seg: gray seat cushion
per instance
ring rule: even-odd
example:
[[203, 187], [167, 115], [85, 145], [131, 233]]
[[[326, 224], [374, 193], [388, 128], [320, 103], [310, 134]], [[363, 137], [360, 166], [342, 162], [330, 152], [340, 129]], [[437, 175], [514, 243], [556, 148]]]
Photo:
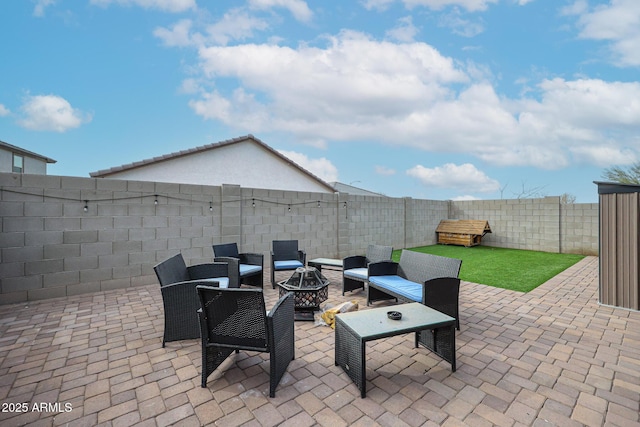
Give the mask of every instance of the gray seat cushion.
[[367, 281], [368, 279], [368, 269], [366, 268], [352, 268], [354, 269], [349, 269], [344, 271], [344, 276], [358, 280], [363, 281]]

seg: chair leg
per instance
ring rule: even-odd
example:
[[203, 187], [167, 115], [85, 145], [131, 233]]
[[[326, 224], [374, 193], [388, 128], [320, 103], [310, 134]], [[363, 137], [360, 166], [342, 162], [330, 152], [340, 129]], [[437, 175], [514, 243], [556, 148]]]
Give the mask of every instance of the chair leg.
[[[234, 349], [224, 348], [212, 346], [203, 346], [202, 351], [202, 362], [201, 387], [206, 388], [207, 379], [211, 373], [213, 373], [218, 366], [223, 363], [230, 354], [234, 352]], [[239, 350], [235, 349], [236, 354]]]

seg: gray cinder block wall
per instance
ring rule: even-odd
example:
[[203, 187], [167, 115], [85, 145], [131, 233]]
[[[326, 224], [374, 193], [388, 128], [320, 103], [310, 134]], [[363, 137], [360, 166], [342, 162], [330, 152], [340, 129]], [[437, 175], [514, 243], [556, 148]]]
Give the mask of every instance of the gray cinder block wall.
[[356, 196], [345, 194], [309, 193], [244, 188], [232, 185], [204, 186], [58, 176], [0, 173], [0, 303], [13, 303], [156, 283], [153, 265], [179, 252], [191, 264], [212, 261], [211, 244], [237, 241], [243, 252], [262, 252], [268, 266], [272, 239], [297, 239], [308, 255], [308, 259], [321, 256], [339, 258], [364, 252], [368, 243], [390, 244], [397, 249], [436, 244], [435, 229], [441, 219], [471, 218], [489, 220], [493, 232], [482, 241], [488, 245], [560, 252], [597, 253], [598, 205], [560, 205], [557, 198], [462, 202]]

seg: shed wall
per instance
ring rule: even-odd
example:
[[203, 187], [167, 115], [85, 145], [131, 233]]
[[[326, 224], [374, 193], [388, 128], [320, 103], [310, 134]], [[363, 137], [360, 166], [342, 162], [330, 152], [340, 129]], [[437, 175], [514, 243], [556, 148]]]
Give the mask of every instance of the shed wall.
[[639, 238], [639, 193], [614, 193], [600, 195], [600, 302], [604, 304], [636, 310], [640, 309], [640, 284], [638, 274]]

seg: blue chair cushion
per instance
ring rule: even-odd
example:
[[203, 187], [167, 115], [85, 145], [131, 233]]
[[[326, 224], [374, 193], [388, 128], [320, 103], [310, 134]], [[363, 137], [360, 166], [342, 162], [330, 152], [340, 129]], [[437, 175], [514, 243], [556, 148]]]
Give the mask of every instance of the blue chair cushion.
[[281, 261], [274, 261], [274, 269], [277, 270], [291, 270], [295, 269], [299, 267], [303, 267], [303, 265], [300, 261], [296, 260], [283, 260]]
[[241, 276], [244, 276], [253, 274], [262, 271], [262, 267], [258, 265], [243, 264], [239, 264], [239, 272]]
[[387, 275], [383, 276], [369, 276], [369, 283], [384, 289], [387, 289], [401, 295], [405, 298], [418, 302], [422, 302], [422, 285], [416, 283], [395, 275]]
[[344, 271], [344, 276], [358, 280], [363, 281], [367, 281], [368, 279], [368, 269], [366, 268], [352, 268], [354, 269], [349, 269]]

